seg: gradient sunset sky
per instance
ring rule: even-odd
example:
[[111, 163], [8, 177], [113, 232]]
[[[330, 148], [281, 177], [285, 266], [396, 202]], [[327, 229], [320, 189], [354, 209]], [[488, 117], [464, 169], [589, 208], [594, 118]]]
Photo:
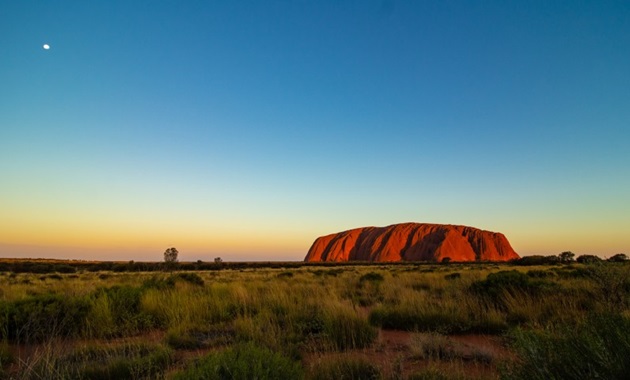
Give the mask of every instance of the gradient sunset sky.
[[110, 260], [160, 260], [166, 247], [178, 247], [181, 260], [302, 260], [315, 237], [351, 228], [413, 221], [467, 225], [504, 233], [520, 255], [556, 254], [564, 250], [607, 257], [620, 252], [630, 254], [630, 1], [378, 1], [350, 0], [170, 1], [81, 1], [1, 1], [0, 6], [0, 257], [67, 258]]

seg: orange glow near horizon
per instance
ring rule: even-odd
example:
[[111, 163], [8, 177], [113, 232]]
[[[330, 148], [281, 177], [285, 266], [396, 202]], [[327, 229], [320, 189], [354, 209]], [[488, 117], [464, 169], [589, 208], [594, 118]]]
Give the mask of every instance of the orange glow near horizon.
[[[326, 215], [318, 215], [319, 219], [297, 221], [288, 217], [274, 219], [272, 210], [260, 210], [256, 213], [246, 214], [238, 212], [220, 214], [215, 210], [216, 219], [207, 218], [204, 213], [193, 208], [173, 211], [166, 208], [157, 208], [148, 213], [140, 207], [133, 209], [113, 208], [107, 212], [103, 205], [99, 206], [102, 212], [95, 214], [76, 208], [68, 208], [61, 213], [59, 205], [56, 210], [18, 208], [8, 204], [0, 218], [0, 257], [53, 257], [79, 259], [158, 260], [165, 247], [176, 246], [182, 253], [182, 259], [204, 260], [221, 255], [226, 260], [302, 260], [314, 240], [320, 236], [366, 225], [387, 225], [388, 223], [361, 223], [354, 220], [329, 221]], [[624, 230], [625, 220], [600, 219], [598, 227], [565, 217], [540, 221], [536, 215], [524, 215], [523, 220], [492, 220], [493, 224], [484, 223], [484, 219], [473, 219], [459, 223], [504, 233], [516, 252], [523, 256], [538, 254], [548, 255], [570, 250], [577, 254], [593, 254], [605, 257], [618, 253], [629, 253], [630, 239]], [[290, 216], [300, 217], [293, 212]]]
[[[128, 226], [101, 226], [97, 228], [65, 222], [51, 226], [43, 223], [26, 225], [0, 225], [0, 257], [56, 258], [110, 260], [136, 260], [159, 261], [164, 248], [175, 246], [181, 251], [181, 260], [208, 260], [217, 256], [236, 261], [249, 260], [271, 261], [280, 260], [302, 260], [315, 238], [322, 234], [312, 236], [303, 231], [263, 228], [226, 226], [222, 228], [199, 228], [163, 226], [154, 226], [142, 229], [133, 229]], [[531, 232], [519, 234], [512, 231], [505, 234], [515, 251], [522, 256], [537, 254], [549, 255], [569, 250], [577, 254], [594, 254], [605, 257], [624, 252], [623, 246], [628, 246], [628, 238], [622, 239], [617, 231], [577, 234], [573, 231]], [[325, 234], [338, 231], [326, 231]]]
[[153, 261], [161, 259], [160, 254], [167, 247], [174, 246], [178, 248], [184, 258], [189, 256], [195, 260], [208, 255], [226, 255], [238, 260], [270, 260], [283, 259], [302, 260], [310, 246], [311, 238], [303, 234], [261, 229], [225, 228], [194, 229], [185, 227], [175, 228], [168, 226], [151, 226], [143, 229], [119, 228], [112, 226], [101, 226], [97, 229], [86, 225], [79, 225], [68, 223], [61, 223], [51, 226], [43, 224], [17, 225], [0, 225], [0, 257], [64, 257], [76, 259], [107, 259], [113, 255], [122, 260], [128, 259]]

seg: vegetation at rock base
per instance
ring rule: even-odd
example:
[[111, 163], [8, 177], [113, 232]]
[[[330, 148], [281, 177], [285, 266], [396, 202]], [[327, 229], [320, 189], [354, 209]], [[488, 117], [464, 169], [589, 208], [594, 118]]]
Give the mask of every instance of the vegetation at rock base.
[[[530, 379], [627, 378], [630, 370], [626, 358], [630, 356], [630, 263], [624, 261], [578, 260], [563, 264], [535, 265], [486, 263], [342, 265], [234, 265], [230, 263], [178, 263], [170, 270], [136, 270], [145, 263], [120, 263], [133, 271], [123, 272], [117, 266], [92, 271], [91, 263], [39, 263], [73, 269], [41, 274], [41, 267], [15, 261], [0, 267], [0, 379], [49, 379], [258, 378], [289, 378], [326, 379], [344, 373], [344, 378], [405, 379]], [[212, 265], [212, 270], [193, 270], [195, 265]]]

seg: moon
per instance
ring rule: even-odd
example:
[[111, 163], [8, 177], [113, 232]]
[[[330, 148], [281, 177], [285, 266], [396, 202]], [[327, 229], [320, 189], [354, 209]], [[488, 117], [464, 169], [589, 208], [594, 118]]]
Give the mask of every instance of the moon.
[[44, 44], [43, 47], [43, 49], [47, 50], [51, 48], [50, 47], [48, 44]]

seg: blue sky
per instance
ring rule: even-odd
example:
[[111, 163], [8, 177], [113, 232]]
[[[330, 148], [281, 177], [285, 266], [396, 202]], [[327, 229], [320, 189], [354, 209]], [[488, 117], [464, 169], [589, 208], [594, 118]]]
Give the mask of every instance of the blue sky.
[[356, 227], [413, 221], [471, 225], [505, 233], [519, 254], [553, 254], [566, 250], [605, 256], [630, 251], [630, 51], [630, 2], [486, 1], [284, 1], [211, 1], [3, 2], [0, 6], [0, 210], [0, 256], [159, 260], [165, 247], [176, 245], [186, 260], [207, 259], [219, 255], [228, 260], [301, 260], [316, 236]]

